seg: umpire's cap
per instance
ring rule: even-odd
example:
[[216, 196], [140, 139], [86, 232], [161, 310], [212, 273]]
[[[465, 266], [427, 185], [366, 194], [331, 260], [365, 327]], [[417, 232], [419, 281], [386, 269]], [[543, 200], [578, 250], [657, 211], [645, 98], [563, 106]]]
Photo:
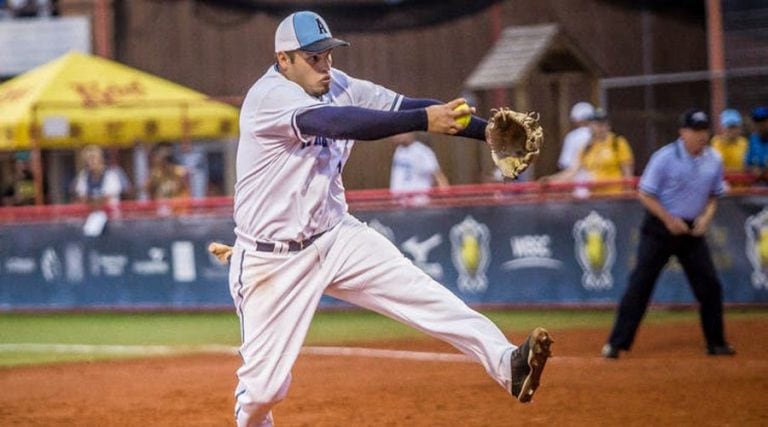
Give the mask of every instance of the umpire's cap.
[[343, 40], [333, 38], [329, 27], [321, 16], [311, 11], [300, 11], [292, 14], [285, 18], [279, 25], [275, 34], [275, 52], [299, 50], [314, 53], [322, 52], [340, 46], [347, 46], [350, 44]]

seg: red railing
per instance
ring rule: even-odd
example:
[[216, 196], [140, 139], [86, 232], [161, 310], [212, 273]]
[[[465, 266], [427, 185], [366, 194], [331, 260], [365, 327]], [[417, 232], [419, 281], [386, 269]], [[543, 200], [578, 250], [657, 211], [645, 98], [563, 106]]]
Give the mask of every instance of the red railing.
[[[426, 192], [393, 194], [387, 189], [353, 190], [347, 192], [347, 200], [352, 211], [384, 210], [435, 207], [508, 205], [522, 203], [538, 203], [556, 200], [571, 200], [575, 202], [585, 199], [580, 195], [585, 187], [590, 193], [589, 199], [610, 199], [634, 197], [638, 178], [591, 183], [576, 183], [572, 182], [552, 183], [528, 182], [478, 184], [472, 185], [457, 185], [444, 189], [436, 189]], [[199, 199], [173, 199], [158, 201], [123, 201], [118, 205], [104, 208], [111, 217], [131, 219], [177, 216], [198, 216], [231, 217], [233, 210], [233, 197], [224, 196]], [[82, 220], [95, 208], [86, 204], [53, 205], [12, 207], [0, 208], [0, 223], [19, 223]], [[768, 187], [752, 185], [754, 180], [750, 175], [739, 174], [726, 177], [730, 185], [729, 195], [768, 195]], [[605, 187], [612, 190], [600, 192]], [[624, 190], [615, 191], [617, 186]]]

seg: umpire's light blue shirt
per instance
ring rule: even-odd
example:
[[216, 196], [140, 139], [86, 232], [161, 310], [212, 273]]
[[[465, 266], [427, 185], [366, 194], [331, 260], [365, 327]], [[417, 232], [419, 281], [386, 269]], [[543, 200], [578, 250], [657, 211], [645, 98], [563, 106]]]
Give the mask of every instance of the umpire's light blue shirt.
[[657, 198], [662, 206], [672, 215], [687, 220], [693, 220], [702, 213], [710, 197], [715, 196], [721, 196], [725, 191], [722, 161], [719, 155], [709, 147], [705, 147], [701, 154], [695, 157], [691, 156], [685, 148], [682, 139], [678, 140], [661, 148], [653, 154], [640, 179], [639, 189], [644, 192]]

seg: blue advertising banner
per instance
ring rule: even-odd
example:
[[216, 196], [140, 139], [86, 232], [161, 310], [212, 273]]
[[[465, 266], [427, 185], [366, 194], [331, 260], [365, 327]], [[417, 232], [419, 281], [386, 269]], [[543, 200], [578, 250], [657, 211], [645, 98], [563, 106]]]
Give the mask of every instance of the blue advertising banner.
[[[635, 262], [638, 229], [645, 211], [635, 199], [617, 200], [550, 201], [539, 203], [467, 207], [428, 207], [397, 210], [359, 212], [355, 215], [393, 241], [414, 264], [472, 305], [613, 305], [620, 298]], [[231, 307], [227, 280], [228, 269], [206, 251], [211, 240], [231, 243], [234, 238], [232, 217], [181, 217], [110, 220], [99, 237], [85, 236], [82, 221], [0, 225], [0, 310], [36, 309], [125, 308], [191, 309]], [[707, 238], [722, 281], [726, 303], [768, 303], [768, 197], [729, 197], [722, 200]], [[659, 303], [684, 304], [695, 301], [679, 265], [672, 259], [659, 281], [652, 301]], [[341, 303], [325, 297], [320, 305], [331, 308]]]

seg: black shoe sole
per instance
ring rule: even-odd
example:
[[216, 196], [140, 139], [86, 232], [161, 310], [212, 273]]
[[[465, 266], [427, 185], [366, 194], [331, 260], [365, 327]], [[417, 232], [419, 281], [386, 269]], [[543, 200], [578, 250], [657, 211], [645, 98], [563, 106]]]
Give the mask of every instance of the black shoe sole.
[[525, 379], [518, 395], [518, 400], [522, 403], [527, 403], [531, 401], [535, 392], [539, 385], [541, 376], [547, 361], [551, 354], [550, 346], [554, 342], [545, 328], [537, 327], [528, 338], [529, 352], [527, 359], [530, 371]]

